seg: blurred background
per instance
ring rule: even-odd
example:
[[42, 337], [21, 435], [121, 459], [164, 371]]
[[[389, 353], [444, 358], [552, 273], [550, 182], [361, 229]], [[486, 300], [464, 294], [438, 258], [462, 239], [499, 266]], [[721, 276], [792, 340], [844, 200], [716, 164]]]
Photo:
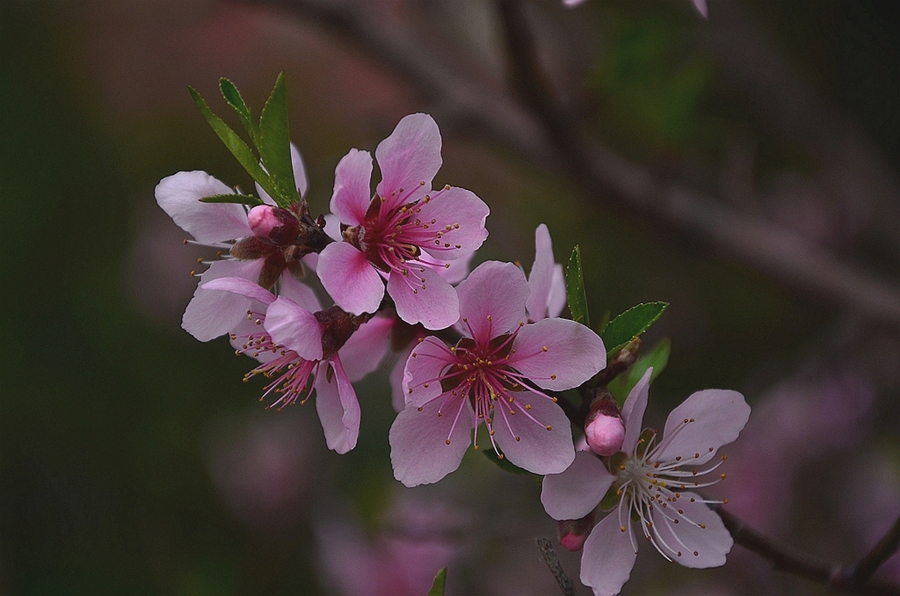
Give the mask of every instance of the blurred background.
[[[548, 223], [559, 263], [580, 243], [593, 319], [654, 299], [672, 304], [644, 340], [647, 347], [669, 337], [673, 355], [651, 394], [650, 421], [660, 426], [670, 408], [700, 388], [740, 389], [754, 408], [750, 423], [729, 453], [728, 480], [719, 486], [733, 513], [769, 536], [825, 559], [850, 564], [873, 546], [900, 512], [900, 4], [891, 0], [709, 1], [708, 21], [686, 0], [590, 0], [571, 10], [554, 1], [392, 0], [366, 2], [173, 0], [83, 1], [4, 0], [0, 7], [0, 234], [3, 308], [0, 437], [0, 591], [4, 594], [425, 594], [438, 567], [449, 566], [448, 594], [556, 594], [559, 590], [536, 554], [534, 537], [555, 535], [555, 525], [543, 512], [535, 479], [501, 473], [483, 456], [470, 452], [460, 470], [434, 486], [406, 489], [392, 479], [387, 432], [393, 419], [386, 368], [357, 387], [363, 412], [360, 445], [345, 457], [327, 451], [312, 405], [273, 412], [257, 401], [263, 381], [240, 382], [253, 363], [234, 354], [224, 339], [201, 345], [180, 329], [181, 315], [197, 282], [190, 274], [202, 254], [155, 204], [153, 186], [175, 171], [202, 169], [231, 185], [251, 182], [199, 115], [185, 88], [194, 85], [227, 120], [216, 82], [228, 76], [258, 111], [280, 71], [287, 73], [293, 139], [303, 153], [311, 180], [308, 198], [314, 213], [327, 211], [336, 163], [352, 146], [372, 151], [404, 114], [431, 112], [442, 130], [444, 164], [434, 183], [470, 188], [488, 204], [490, 237], [475, 259], [534, 260], [534, 227]], [[624, 594], [820, 594], [822, 587], [770, 569], [769, 563], [736, 545], [725, 568], [692, 572], [643, 552]], [[900, 583], [900, 562], [895, 555], [877, 576]], [[578, 578], [579, 554], [561, 553], [565, 571]]]

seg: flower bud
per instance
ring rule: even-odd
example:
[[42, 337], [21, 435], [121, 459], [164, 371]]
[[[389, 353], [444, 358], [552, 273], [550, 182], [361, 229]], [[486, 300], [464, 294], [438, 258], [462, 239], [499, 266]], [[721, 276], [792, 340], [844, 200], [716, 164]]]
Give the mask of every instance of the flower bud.
[[610, 456], [620, 451], [625, 435], [625, 429], [618, 406], [608, 391], [602, 390], [592, 403], [585, 424], [585, 438], [588, 445], [594, 453], [603, 456]]
[[560, 545], [570, 551], [574, 552], [582, 549], [584, 544], [594, 525], [594, 513], [592, 512], [583, 518], [576, 520], [563, 520], [557, 522], [557, 534]]
[[288, 246], [295, 243], [300, 230], [300, 222], [295, 214], [286, 209], [269, 205], [259, 205], [252, 208], [248, 214], [248, 222], [251, 230], [255, 236], [279, 246]]

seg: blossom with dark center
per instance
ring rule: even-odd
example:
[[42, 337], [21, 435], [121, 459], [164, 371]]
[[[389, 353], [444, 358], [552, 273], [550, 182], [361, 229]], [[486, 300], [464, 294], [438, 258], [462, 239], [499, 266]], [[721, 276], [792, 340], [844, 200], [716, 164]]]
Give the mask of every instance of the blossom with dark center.
[[554, 398], [543, 391], [572, 389], [590, 378], [605, 366], [606, 353], [601, 339], [589, 328], [569, 320], [549, 319], [526, 325], [525, 303], [530, 290], [521, 269], [511, 263], [487, 262], [476, 268], [458, 288], [463, 338], [451, 348], [434, 336], [421, 339], [408, 358], [404, 376], [406, 408], [399, 414], [390, 431], [391, 457], [396, 478], [408, 486], [435, 482], [458, 467], [469, 444], [479, 448], [478, 426], [485, 424], [489, 446], [518, 466], [538, 474], [561, 473], [575, 458], [570, 423]]
[[452, 325], [459, 317], [458, 299], [454, 289], [429, 264], [465, 257], [479, 248], [488, 235], [484, 225], [489, 209], [473, 192], [448, 185], [437, 191], [431, 190], [432, 180], [441, 165], [441, 140], [437, 124], [427, 114], [413, 114], [402, 119], [389, 137], [379, 144], [375, 154], [383, 177], [372, 197], [370, 183], [373, 166], [370, 153], [353, 149], [337, 165], [331, 208], [344, 225], [343, 242], [330, 244], [319, 255], [317, 272], [324, 287], [342, 309], [357, 314], [376, 312], [385, 293], [384, 280], [400, 318], [410, 324], [420, 323], [428, 329], [441, 329]]
[[722, 566], [734, 542], [720, 518], [707, 504], [723, 502], [707, 500], [694, 491], [718, 482], [726, 477], [717, 471], [725, 457], [711, 463], [720, 447], [734, 441], [749, 419], [750, 409], [742, 395], [734, 391], [713, 389], [696, 392], [670, 413], [661, 441], [654, 430], [642, 433], [642, 420], [647, 401], [652, 368], [648, 370], [629, 395], [622, 410], [626, 430], [621, 453], [605, 460], [588, 451], [578, 453], [572, 465], [561, 474], [549, 475], [544, 478], [541, 500], [548, 514], [558, 520], [582, 519], [593, 511], [612, 487], [619, 503], [595, 527], [585, 543], [581, 566], [581, 580], [599, 596], [615, 596], [629, 578], [641, 539], [648, 542], [666, 559], [691, 568]]
[[311, 290], [286, 274], [281, 278], [278, 297], [249, 280], [238, 278], [220, 278], [208, 283], [207, 292], [223, 291], [239, 294], [252, 301], [253, 306], [244, 319], [230, 334], [231, 341], [237, 352], [257, 359], [261, 363], [245, 376], [245, 380], [260, 375], [271, 380], [260, 400], [273, 396], [278, 397], [269, 407], [281, 408], [296, 403], [305, 403], [316, 391], [316, 408], [325, 434], [327, 446], [341, 454], [355, 448], [359, 432], [360, 408], [352, 383], [361, 379], [375, 369], [387, 350], [392, 321], [385, 317], [354, 316], [335, 307], [322, 310]]

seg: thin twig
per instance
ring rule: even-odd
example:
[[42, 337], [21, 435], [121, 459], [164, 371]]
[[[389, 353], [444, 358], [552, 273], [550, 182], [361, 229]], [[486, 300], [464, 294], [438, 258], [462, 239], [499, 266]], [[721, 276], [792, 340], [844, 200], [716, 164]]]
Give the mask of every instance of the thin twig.
[[864, 584], [869, 580], [879, 567], [900, 550], [900, 519], [899, 517], [892, 527], [871, 551], [861, 558], [859, 562], [852, 566], [846, 582], [851, 588]]
[[535, 539], [541, 558], [548, 567], [559, 585], [562, 592], [565, 596], [576, 596], [575, 586], [571, 579], [567, 576], [560, 563], [556, 552], [554, 549], [550, 540], [544, 537], [540, 537]]

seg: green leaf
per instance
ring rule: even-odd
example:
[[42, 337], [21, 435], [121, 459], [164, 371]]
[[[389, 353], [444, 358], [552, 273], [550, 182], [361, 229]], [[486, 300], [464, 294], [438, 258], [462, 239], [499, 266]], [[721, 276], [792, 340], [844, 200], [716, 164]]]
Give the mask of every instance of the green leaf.
[[235, 85], [229, 80], [221, 77], [219, 86], [223, 96], [228, 104], [235, 110], [248, 133], [254, 145], [259, 149], [260, 143], [260, 128], [254, 119], [251, 111], [244, 101]]
[[626, 374], [620, 375], [608, 384], [608, 388], [620, 405], [623, 404], [628, 394], [644, 374], [648, 368], [653, 367], [651, 378], [651, 384], [665, 368], [669, 359], [671, 344], [669, 338], [665, 338], [654, 346], [651, 350], [640, 357]]
[[262, 200], [257, 197], [251, 195], [235, 194], [221, 194], [200, 198], [199, 202], [210, 203], [232, 203], [250, 205], [254, 206], [264, 204]]
[[444, 596], [445, 585], [446, 581], [446, 568], [442, 568], [437, 572], [432, 586], [426, 596]]
[[271, 182], [269, 176], [260, 166], [257, 158], [247, 144], [220, 118], [214, 114], [198, 91], [189, 86], [189, 91], [193, 100], [208, 123], [220, 139], [226, 146], [232, 154], [257, 183], [270, 195], [274, 197], [275, 188]]
[[614, 318], [606, 327], [601, 336], [609, 354], [613, 355], [627, 343], [647, 330], [662, 314], [669, 304], [665, 302], [650, 302], [636, 305]]
[[569, 309], [574, 321], [590, 326], [586, 294], [584, 285], [582, 265], [579, 245], [576, 245], [569, 260], [566, 272], [566, 292]]
[[504, 457], [502, 458], [498, 457], [497, 453], [492, 449], [486, 449], [480, 452], [502, 469], [508, 472], [521, 475], [531, 475], [533, 474], [511, 463]]
[[290, 149], [290, 138], [288, 121], [287, 94], [284, 73], [280, 73], [271, 94], [262, 111], [260, 121], [260, 140], [258, 147], [263, 164], [273, 182], [277, 192], [271, 196], [279, 206], [284, 207], [300, 199], [294, 178]]

